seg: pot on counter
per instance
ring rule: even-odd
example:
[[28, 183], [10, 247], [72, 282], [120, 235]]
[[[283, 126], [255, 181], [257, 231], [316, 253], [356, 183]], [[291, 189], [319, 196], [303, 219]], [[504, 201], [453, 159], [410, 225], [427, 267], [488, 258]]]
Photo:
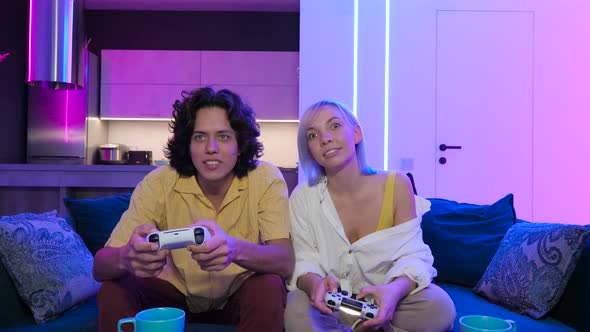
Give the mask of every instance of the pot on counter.
[[108, 144], [104, 144], [99, 146], [98, 151], [99, 156], [98, 161], [102, 164], [127, 164], [128, 156], [128, 147], [123, 144], [110, 143]]

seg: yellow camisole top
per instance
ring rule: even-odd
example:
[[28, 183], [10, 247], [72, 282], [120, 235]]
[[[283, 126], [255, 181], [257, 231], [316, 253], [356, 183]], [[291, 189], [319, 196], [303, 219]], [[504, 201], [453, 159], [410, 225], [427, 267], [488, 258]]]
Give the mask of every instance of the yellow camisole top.
[[392, 172], [387, 176], [386, 186], [384, 194], [382, 206], [379, 221], [377, 227], [377, 231], [392, 227], [394, 224], [393, 207], [394, 193], [394, 189], [396, 174], [396, 172]]

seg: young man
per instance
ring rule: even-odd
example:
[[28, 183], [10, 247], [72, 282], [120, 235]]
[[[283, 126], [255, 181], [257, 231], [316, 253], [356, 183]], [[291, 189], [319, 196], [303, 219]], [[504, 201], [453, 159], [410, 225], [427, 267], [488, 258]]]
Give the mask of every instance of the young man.
[[[282, 331], [286, 292], [283, 280], [291, 275], [294, 265], [294, 256], [289, 232], [288, 197], [286, 185], [279, 170], [271, 164], [257, 161], [262, 153], [262, 145], [257, 138], [260, 134], [251, 108], [242, 102], [240, 97], [228, 90], [214, 91], [208, 87], [183, 94], [183, 100], [174, 104], [173, 120], [170, 127], [173, 134], [166, 145], [166, 155], [170, 160], [170, 166], [160, 167], [146, 176], [134, 190], [129, 208], [123, 215], [106, 244], [95, 256], [93, 271], [96, 280], [103, 282], [98, 297], [99, 331], [114, 331], [120, 318], [133, 316], [145, 308], [169, 306], [185, 309], [187, 322], [198, 322], [238, 324], [238, 331]], [[204, 243], [174, 250], [163, 249], [158, 251], [158, 244], [146, 242], [146, 236], [152, 232], [187, 227], [191, 225], [207, 227], [212, 237]]]

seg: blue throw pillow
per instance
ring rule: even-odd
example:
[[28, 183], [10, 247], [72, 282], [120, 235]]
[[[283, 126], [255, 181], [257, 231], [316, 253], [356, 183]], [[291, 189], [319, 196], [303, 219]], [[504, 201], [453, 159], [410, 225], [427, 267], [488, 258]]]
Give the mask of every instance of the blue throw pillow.
[[92, 276], [93, 257], [80, 237], [63, 218], [57, 217], [56, 211], [41, 214], [25, 213], [13, 216], [0, 217], [0, 257], [14, 284], [20, 296], [31, 310], [36, 321], [42, 323], [57, 317], [66, 311], [78, 305], [96, 294], [99, 286]]
[[514, 224], [516, 219], [513, 204], [513, 195], [509, 194], [491, 205], [480, 205], [463, 203], [442, 199], [429, 199], [432, 203], [430, 211], [423, 215], [422, 225], [424, 242], [430, 246], [434, 257], [434, 266], [438, 272], [435, 282], [448, 282], [470, 287], [474, 286], [482, 276], [497, 250], [507, 230]]
[[93, 199], [78, 199], [64, 198], [64, 202], [77, 227], [78, 232], [84, 240], [90, 251], [93, 255], [104, 246], [114, 228], [119, 221], [123, 213], [128, 209], [131, 196], [131, 192], [124, 194], [109, 196]]
[[476, 293], [495, 303], [522, 314], [526, 314], [537, 319], [546, 315], [557, 303], [562, 295], [590, 234], [590, 230], [584, 226], [541, 223], [518, 223], [510, 228], [485, 273], [474, 289]]

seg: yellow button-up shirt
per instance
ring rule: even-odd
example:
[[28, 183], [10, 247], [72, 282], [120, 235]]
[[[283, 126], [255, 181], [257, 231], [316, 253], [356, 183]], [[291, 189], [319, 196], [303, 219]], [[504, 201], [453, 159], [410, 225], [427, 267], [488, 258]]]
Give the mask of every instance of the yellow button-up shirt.
[[[186, 227], [198, 219], [214, 220], [230, 236], [260, 244], [268, 240], [290, 238], [290, 230], [287, 187], [282, 175], [276, 167], [266, 162], [259, 162], [258, 167], [240, 179], [235, 177], [218, 211], [200, 189], [195, 177], [180, 177], [176, 170], [168, 166], [161, 167], [149, 173], [136, 187], [131, 198], [130, 206], [114, 229], [105, 246], [120, 247], [127, 243], [136, 226], [143, 224], [151, 224], [160, 230], [165, 230]], [[171, 283], [187, 297], [187, 304], [192, 312], [201, 312], [222, 308], [231, 294], [240, 287], [243, 281], [253, 273], [233, 263], [220, 272], [204, 272], [192, 258], [188, 250], [171, 250], [166, 267], [158, 277]]]

